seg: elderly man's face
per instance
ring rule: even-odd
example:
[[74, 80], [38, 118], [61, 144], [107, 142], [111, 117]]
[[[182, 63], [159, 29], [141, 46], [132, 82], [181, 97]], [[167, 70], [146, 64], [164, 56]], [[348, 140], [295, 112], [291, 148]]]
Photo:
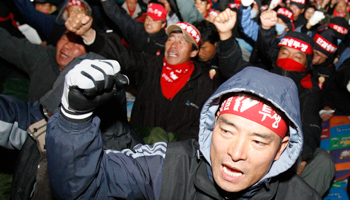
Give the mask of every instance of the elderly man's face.
[[79, 37], [71, 33], [65, 33], [60, 39], [57, 43], [56, 50], [56, 60], [59, 66], [60, 70], [64, 69], [64, 67], [76, 57], [86, 53], [85, 46], [79, 42], [78, 38]]
[[213, 175], [215, 181], [219, 187], [228, 192], [239, 192], [251, 186], [260, 180], [263, 176], [267, 174], [274, 160], [278, 160], [288, 143], [290, 137], [285, 137], [281, 142], [281, 138], [271, 130], [257, 123], [242, 117], [232, 114], [223, 114], [216, 117], [216, 122], [213, 132], [210, 152]]
[[289, 58], [294, 60], [294, 61], [298, 62], [303, 65], [305, 66], [305, 70], [307, 65], [307, 60], [306, 53], [300, 51], [293, 48], [283, 46], [280, 50], [278, 55], [277, 59]]
[[175, 65], [184, 63], [190, 61], [190, 59], [196, 56], [198, 52], [198, 50], [196, 50], [192, 51], [192, 44], [185, 39], [182, 33], [171, 33], [168, 38], [165, 44], [165, 58], [168, 64]]

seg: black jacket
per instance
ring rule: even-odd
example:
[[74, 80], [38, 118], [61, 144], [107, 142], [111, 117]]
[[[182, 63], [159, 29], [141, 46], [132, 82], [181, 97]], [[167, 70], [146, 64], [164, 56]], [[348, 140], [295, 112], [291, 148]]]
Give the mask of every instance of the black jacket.
[[162, 29], [158, 32], [153, 34], [148, 34], [144, 28], [144, 24], [136, 20], [131, 18], [122, 8], [120, 8], [114, 0], [108, 0], [106, 1], [102, 1], [102, 3], [104, 10], [108, 16], [119, 28], [123, 36], [129, 44], [129, 48], [133, 51], [147, 53], [153, 55], [164, 55], [164, 45], [167, 39], [167, 36], [164, 29]]
[[12, 36], [4, 29], [0, 27], [0, 56], [5, 60], [14, 65], [25, 72], [29, 76], [30, 80], [29, 89], [29, 100], [34, 102], [44, 95], [48, 91], [50, 90], [53, 83], [59, 75], [60, 71], [58, 65], [56, 61], [56, 48], [50, 45], [46, 47], [39, 45], [31, 44], [28, 40], [24, 38], [20, 39]]
[[[211, 174], [210, 165], [200, 156], [199, 151], [198, 143], [192, 140], [175, 143], [168, 143], [164, 165], [164, 171], [162, 181], [168, 184], [162, 184], [160, 199], [174, 199], [175, 195], [177, 199], [209, 200], [218, 199], [216, 200], [227, 199], [245, 199], [258, 200], [262, 199], [267, 200], [277, 199], [286, 200], [290, 199], [307, 200], [311, 200], [320, 199], [317, 192], [315, 191], [297, 175], [290, 170], [271, 179], [270, 182], [259, 187], [258, 191], [253, 192], [253, 196], [246, 198], [241, 193], [235, 194], [237, 196], [230, 196], [230, 194], [223, 192], [213, 181], [208, 174]], [[173, 176], [175, 172], [177, 176]]]
[[160, 81], [163, 65], [163, 57], [129, 51], [125, 47], [121, 45], [119, 38], [114, 34], [106, 34], [108, 35], [97, 34], [95, 42], [87, 48], [107, 58], [119, 61], [123, 73], [135, 78], [136, 76], [138, 83], [136, 87], [138, 92], [133, 108], [130, 123], [136, 127], [162, 127], [166, 132], [181, 133], [178, 139], [197, 138], [198, 134], [200, 109], [209, 96], [214, 92], [215, 88], [213, 83], [207, 74], [203, 74], [199, 62], [194, 62], [195, 68], [189, 80], [183, 88], [178, 92], [174, 98], [169, 100], [164, 97], [161, 90]]

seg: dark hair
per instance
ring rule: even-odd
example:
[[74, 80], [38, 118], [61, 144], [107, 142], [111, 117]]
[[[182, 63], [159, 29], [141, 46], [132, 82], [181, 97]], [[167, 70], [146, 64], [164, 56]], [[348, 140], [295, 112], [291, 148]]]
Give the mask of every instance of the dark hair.
[[157, 0], [152, 0], [148, 2], [148, 4], [151, 3], [158, 4], [162, 5], [165, 9], [165, 5]]
[[206, 20], [201, 20], [203, 21], [198, 21], [193, 23], [193, 25], [197, 28], [201, 35], [201, 44], [202, 44], [208, 41], [209, 42], [212, 44], [214, 44], [220, 40], [218, 32], [214, 24]]

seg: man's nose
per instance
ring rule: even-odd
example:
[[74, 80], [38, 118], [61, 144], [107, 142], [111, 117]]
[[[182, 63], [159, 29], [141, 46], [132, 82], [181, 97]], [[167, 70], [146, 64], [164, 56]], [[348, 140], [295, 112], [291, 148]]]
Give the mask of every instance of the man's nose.
[[71, 48], [73, 44], [72, 42], [68, 41], [64, 44], [64, 48], [67, 49], [71, 49]]
[[248, 142], [245, 139], [241, 138], [235, 138], [232, 142], [228, 150], [228, 154], [230, 155], [232, 160], [235, 161], [246, 160], [247, 158], [247, 153], [249, 146]]

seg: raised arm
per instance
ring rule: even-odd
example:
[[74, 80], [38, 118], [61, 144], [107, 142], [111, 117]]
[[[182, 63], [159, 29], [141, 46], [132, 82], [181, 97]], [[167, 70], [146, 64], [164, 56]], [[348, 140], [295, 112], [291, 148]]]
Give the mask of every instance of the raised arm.
[[35, 70], [37, 62], [40, 62], [39, 58], [42, 58], [38, 54], [44, 56], [47, 52], [47, 48], [51, 48], [54, 49], [54, 47], [48, 47], [46, 48], [40, 45], [36, 45], [31, 43], [25, 38], [20, 39], [16, 37], [11, 36], [6, 30], [0, 27], [0, 57], [13, 64], [28, 74]]
[[103, 152], [101, 135], [99, 130], [100, 122], [99, 118], [92, 116], [95, 109], [114, 96], [116, 83], [120, 83], [118, 76], [120, 68], [118, 62], [111, 60], [84, 60], [77, 65], [66, 75], [65, 80], [64, 92], [61, 99], [62, 103], [61, 111], [52, 116], [48, 123], [46, 142], [48, 163], [49, 167], [49, 174], [53, 192], [56, 198], [61, 199], [104, 199], [113, 198], [136, 199], [157, 199], [160, 190], [163, 164], [166, 147], [166, 143], [157, 143], [153, 147], [140, 145], [135, 146], [134, 151], [126, 149], [121, 152], [108, 150]]
[[119, 28], [125, 38], [130, 41], [134, 39], [132, 38], [136, 36], [139, 34], [135, 34], [142, 26], [143, 28], [143, 24], [134, 19], [129, 15], [117, 4], [115, 0], [102, 0], [102, 5], [104, 10], [107, 15]]
[[38, 31], [42, 34], [43, 34], [47, 39], [54, 27], [56, 16], [57, 15], [48, 15], [36, 10], [32, 2], [28, 0], [13, 0], [17, 7], [24, 20], [26, 20], [26, 24], [27, 23]]
[[215, 18], [214, 23], [218, 31], [220, 39], [217, 46], [217, 50], [219, 61], [219, 67], [222, 72], [223, 76], [227, 79], [229, 78], [249, 64], [243, 60], [241, 50], [237, 43], [232, 34], [232, 30], [236, 24], [237, 16], [236, 12], [233, 11], [228, 8], [222, 12]]

